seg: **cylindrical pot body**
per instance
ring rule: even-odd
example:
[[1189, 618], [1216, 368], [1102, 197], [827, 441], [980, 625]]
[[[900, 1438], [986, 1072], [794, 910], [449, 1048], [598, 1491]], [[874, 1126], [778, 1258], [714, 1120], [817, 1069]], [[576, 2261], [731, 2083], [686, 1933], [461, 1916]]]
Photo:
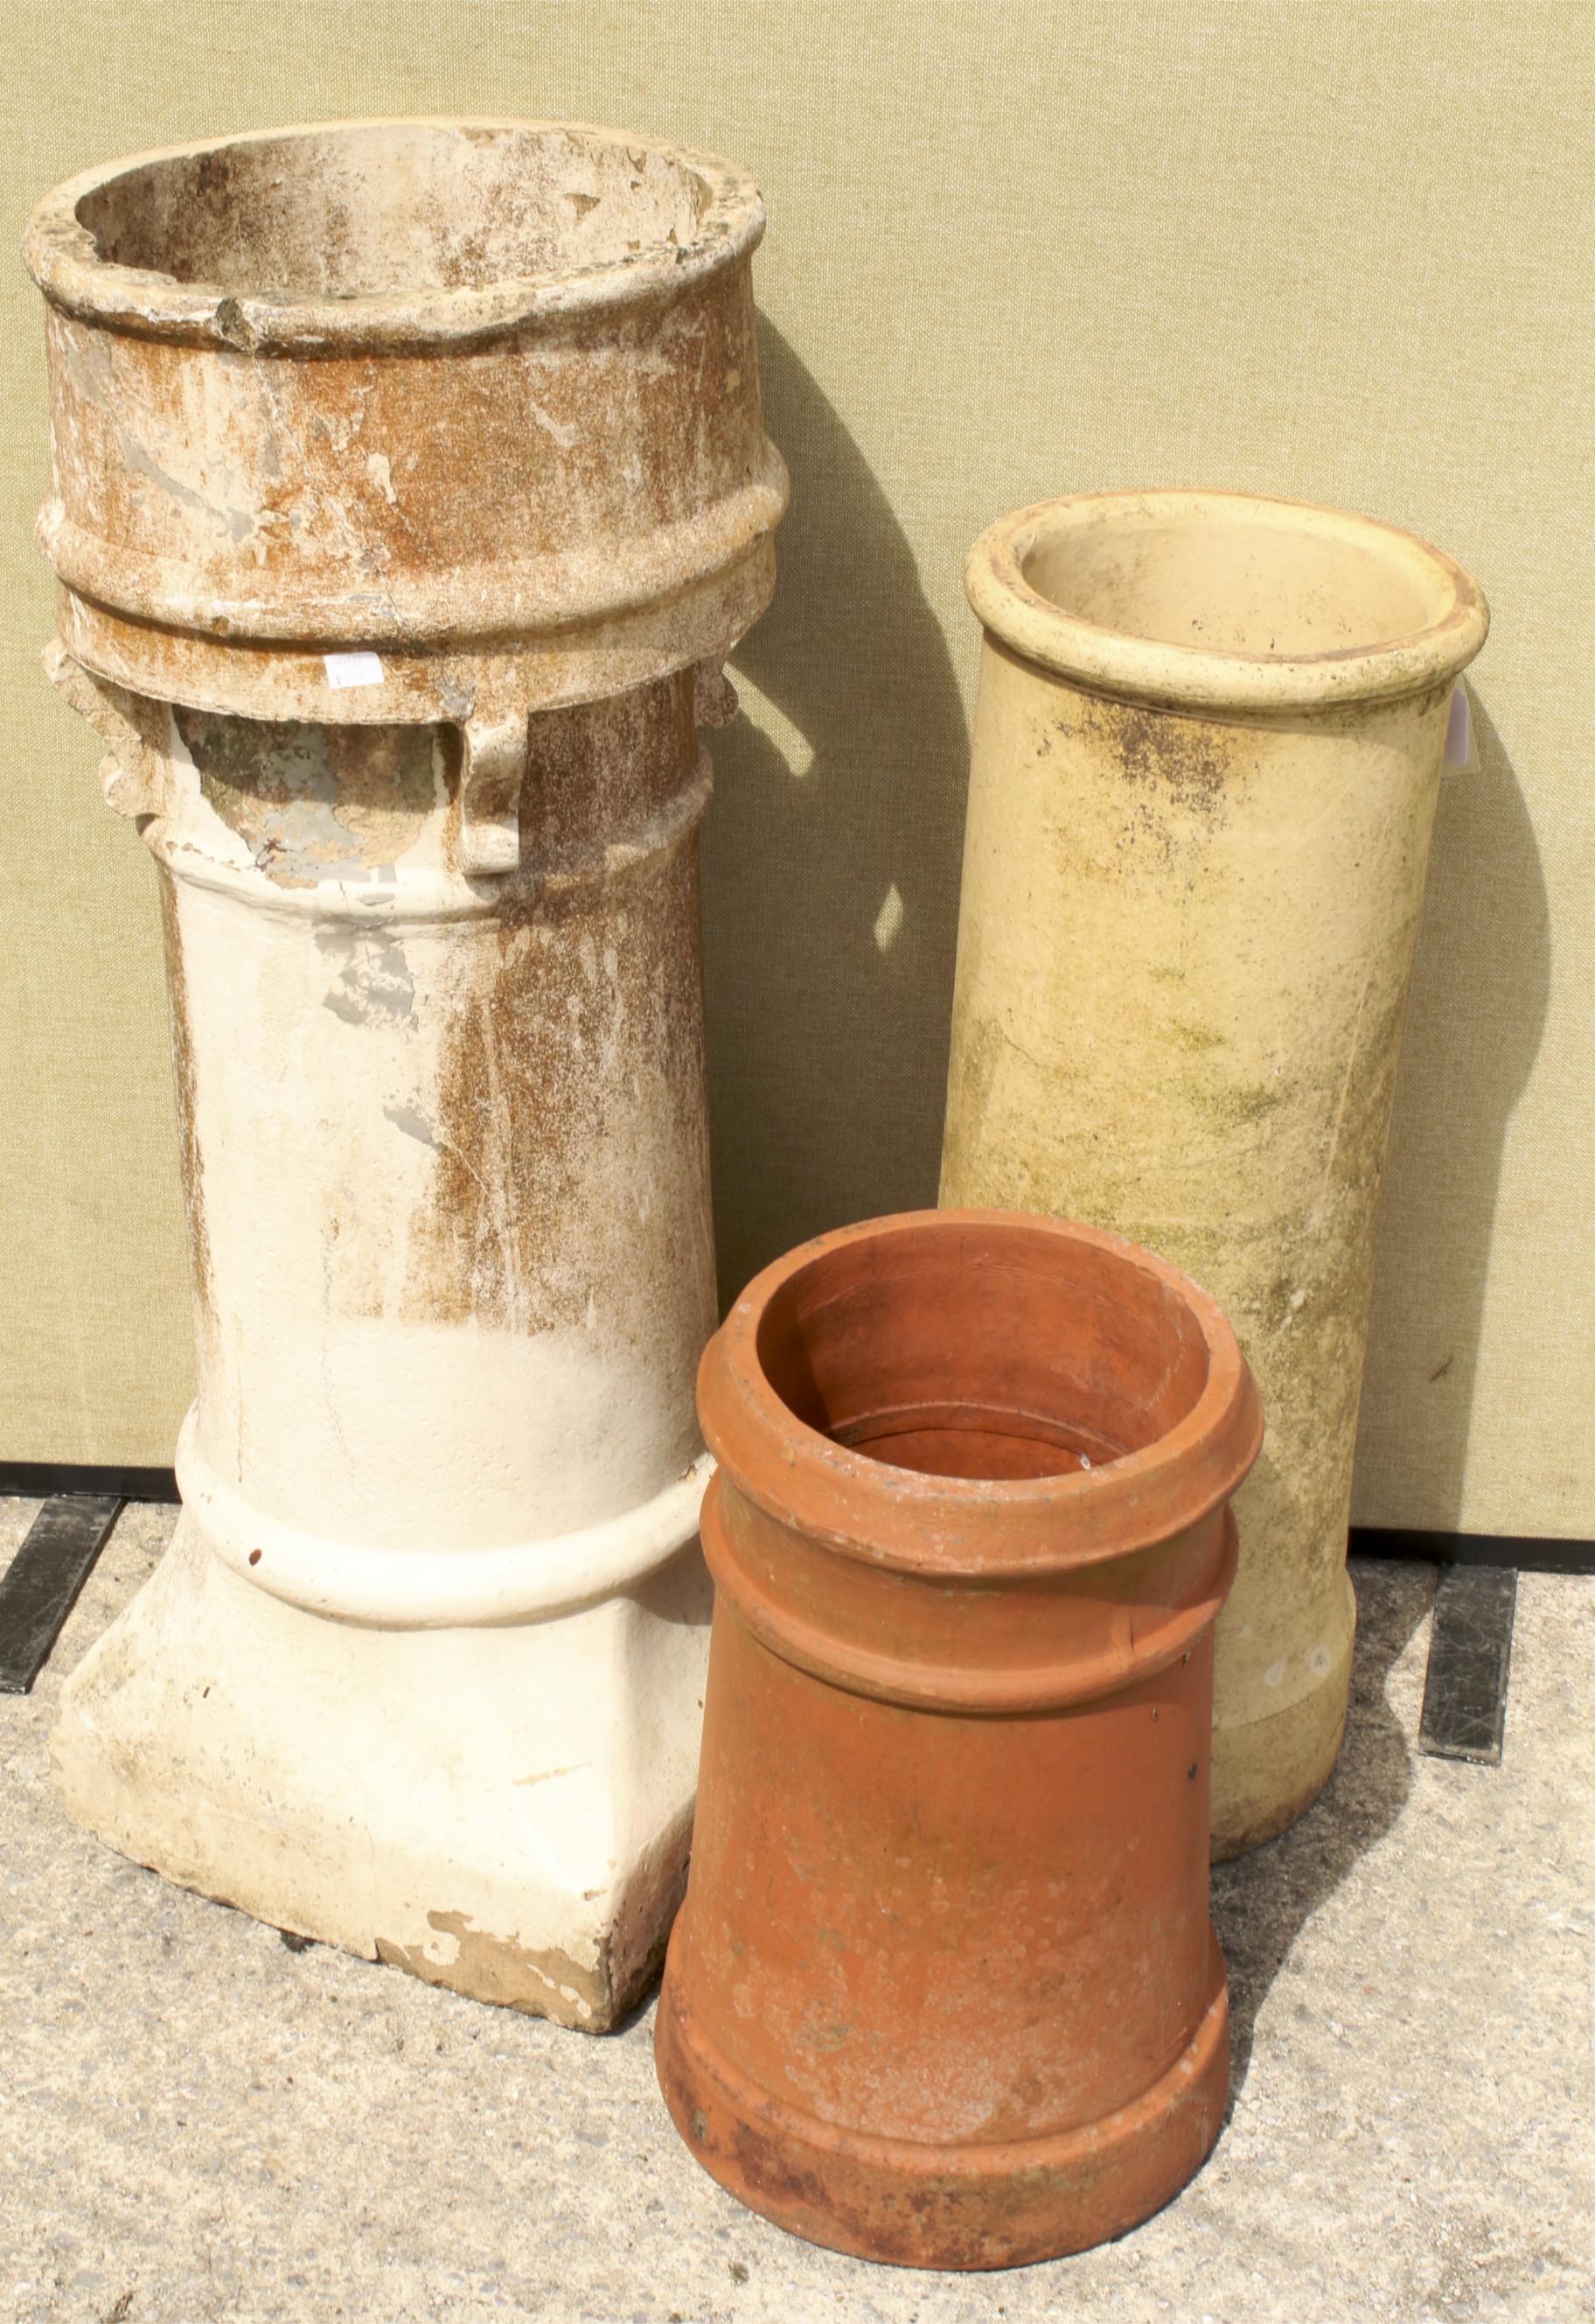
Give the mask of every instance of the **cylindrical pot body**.
[[1346, 1712], [1355, 1614], [1344, 1557], [1378, 1193], [1452, 689], [1486, 635], [1487, 609], [1468, 575], [1425, 543], [1368, 520], [1280, 502], [1194, 493], [1096, 495], [1040, 505], [1000, 521], [971, 553], [965, 586], [984, 626], [963, 874], [941, 1200], [1044, 1209], [1111, 1227], [1164, 1253], [1209, 1287], [1232, 1318], [1269, 1416], [1262, 1459], [1239, 1496], [1240, 1573], [1217, 1629], [1212, 1822], [1215, 1854], [1231, 1855], [1277, 1834], [1308, 1806], [1333, 1766]]
[[696, 1834], [687, 1899], [671, 1939], [655, 2035], [660, 2082], [678, 2130], [705, 2167], [750, 2206], [810, 2240], [898, 2264], [974, 2268], [1017, 2264], [1093, 2245], [1149, 2215], [1195, 2172], [1217, 2134], [1228, 2090], [1227, 1987], [1206, 1904], [1212, 1624], [1234, 1570], [1229, 1498], [1257, 1452], [1262, 1425], [1253, 1380], [1217, 1306], [1168, 1266], [1110, 1236], [1046, 1220], [975, 1212], [910, 1214], [836, 1232], [798, 1250], [754, 1280], [704, 1355], [698, 1411], [719, 1466], [704, 1505], [703, 1539], [716, 1587]]
[[41, 530], [63, 586], [50, 675], [111, 744], [102, 779], [160, 866], [195, 1300], [198, 1393], [177, 1451], [185, 1515], [167, 1563], [69, 1683], [55, 1750], [72, 1812], [132, 1855], [268, 1919], [478, 1993], [596, 2028], [627, 2006], [657, 1957], [685, 1873], [708, 1609], [696, 1528], [707, 1464], [692, 1404], [695, 1367], [716, 1317], [703, 1055], [696, 828], [711, 784], [697, 726], [725, 715], [720, 660], [768, 597], [782, 472], [760, 428], [748, 267], [761, 220], [755, 190], [724, 165], [609, 132], [512, 124], [343, 124], [143, 157], [77, 180], [40, 205], [26, 248], [49, 303], [55, 484]]
[[[53, 479], [38, 536], [61, 582], [60, 637], [75, 658], [136, 691], [242, 714], [377, 723], [453, 720], [491, 755], [491, 727], [523, 709], [619, 690], [724, 650], [768, 602], [787, 477], [761, 422], [750, 270], [764, 213], [752, 181], [715, 157], [579, 124], [376, 119], [321, 124], [169, 149], [87, 171], [48, 195], [30, 218], [23, 254], [47, 300]], [[323, 659], [353, 646], [381, 655], [381, 697]], [[466, 796], [467, 844], [489, 805]]]

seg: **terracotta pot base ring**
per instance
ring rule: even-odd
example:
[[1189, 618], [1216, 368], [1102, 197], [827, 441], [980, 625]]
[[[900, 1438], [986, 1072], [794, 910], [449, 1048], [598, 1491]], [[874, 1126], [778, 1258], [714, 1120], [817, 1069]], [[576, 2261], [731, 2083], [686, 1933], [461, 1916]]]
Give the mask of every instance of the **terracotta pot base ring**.
[[746, 2206], [811, 2243], [889, 2264], [970, 2271], [1019, 2266], [1078, 2252], [1123, 2234], [1160, 2209], [1197, 2172], [1215, 2141], [1229, 2096], [1230, 2036], [1227, 1977], [1216, 1938], [1211, 1951], [1211, 1998], [1194, 2037], [1177, 2061], [1138, 2098], [1101, 2119], [1047, 2136], [1000, 2144], [941, 2144], [866, 2136], [833, 2126], [757, 2089], [724, 2058], [695, 2022], [682, 1988], [678, 1940], [673, 1937], [656, 2021], [655, 2049], [660, 2082], [676, 2126], [702, 2167]]
[[1238, 1534], [1227, 1502], [1261, 1441], [1256, 1388], [1220, 1311], [1175, 1269], [1108, 1235], [1015, 1214], [942, 1212], [847, 1228], [780, 1260], [745, 1291], [699, 1368], [699, 1417], [720, 1465], [702, 1507], [701, 1538], [716, 1587], [689, 1892], [671, 1939], [656, 2029], [656, 2063], [671, 2115], [692, 2153], [740, 2200], [809, 2241], [891, 2264], [974, 2270], [1028, 2264], [1108, 2241], [1159, 2209], [1197, 2170], [1219, 2132], [1228, 2089], [1228, 1995], [1207, 1898], [1213, 1620], [1234, 1576]]

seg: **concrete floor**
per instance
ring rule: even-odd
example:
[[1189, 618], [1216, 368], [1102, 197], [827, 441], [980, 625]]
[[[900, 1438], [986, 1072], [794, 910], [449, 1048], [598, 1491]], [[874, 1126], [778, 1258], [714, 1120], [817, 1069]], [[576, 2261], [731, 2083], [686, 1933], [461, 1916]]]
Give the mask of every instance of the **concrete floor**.
[[[1595, 1582], [1526, 1576], [1520, 1590], [1504, 1766], [1489, 1771], [1415, 1755], [1434, 1572], [1419, 1566], [1354, 1566], [1361, 1615], [1352, 1726], [1338, 1775], [1314, 1812], [1281, 1841], [1215, 1876], [1215, 1915], [1230, 1963], [1235, 2023], [1234, 2110], [1212, 2159], [1183, 2197], [1123, 2242], [1082, 2258], [996, 2277], [936, 2276], [869, 2267], [807, 2247], [742, 2210], [694, 2166], [668, 2123], [653, 2081], [650, 2006], [616, 2036], [594, 2040], [466, 2001], [321, 1948], [290, 1952], [274, 1932], [124, 1863], [66, 1822], [51, 1776], [47, 1739], [61, 1677], [154, 1563], [176, 1513], [128, 1508], [34, 1695], [0, 1701], [0, 2316], [134, 2324], [338, 2319], [602, 2319], [612, 2324], [846, 2319], [846, 2324], [1112, 2319], [1115, 2324], [1311, 2324], [1311, 2319], [1508, 2319], [1515, 2324], [1595, 2318]], [[0, 1500], [0, 1564], [20, 1539], [37, 1504]]]

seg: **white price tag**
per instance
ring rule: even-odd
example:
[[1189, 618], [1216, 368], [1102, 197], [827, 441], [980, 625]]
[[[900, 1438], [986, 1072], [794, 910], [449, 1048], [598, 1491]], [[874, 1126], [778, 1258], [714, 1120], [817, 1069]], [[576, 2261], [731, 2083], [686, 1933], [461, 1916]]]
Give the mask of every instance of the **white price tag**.
[[325, 655], [324, 663], [328, 685], [336, 690], [380, 686], [385, 681], [380, 657], [370, 650]]

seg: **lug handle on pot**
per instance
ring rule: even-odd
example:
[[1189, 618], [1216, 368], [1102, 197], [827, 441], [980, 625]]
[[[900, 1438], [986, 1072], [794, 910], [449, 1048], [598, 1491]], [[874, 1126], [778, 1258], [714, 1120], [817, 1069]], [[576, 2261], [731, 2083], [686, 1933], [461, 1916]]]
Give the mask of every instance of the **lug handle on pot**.
[[697, 728], [726, 726], [733, 721], [739, 710], [739, 697], [724, 670], [723, 659], [715, 657], [700, 660], [694, 665], [694, 719]]
[[467, 876], [497, 876], [515, 872], [520, 866], [520, 798], [528, 759], [529, 714], [523, 707], [499, 717], [468, 718], [464, 724], [464, 763], [461, 789], [460, 867]]

